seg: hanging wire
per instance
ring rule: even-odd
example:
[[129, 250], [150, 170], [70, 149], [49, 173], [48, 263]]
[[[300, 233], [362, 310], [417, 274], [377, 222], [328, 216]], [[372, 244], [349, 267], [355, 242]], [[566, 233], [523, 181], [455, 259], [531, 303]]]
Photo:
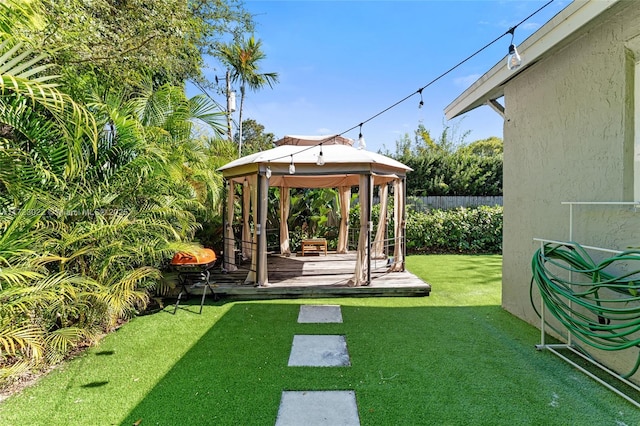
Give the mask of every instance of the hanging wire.
[[[200, 83], [196, 81], [192, 81], [193, 84], [210, 100], [221, 110], [227, 112], [225, 107], [224, 107], [217, 101], [213, 98], [205, 87]], [[231, 118], [232, 123], [234, 124], [237, 129], [238, 127], [238, 122], [234, 119], [232, 113], [228, 112]], [[216, 78], [217, 80], [217, 75]]]
[[[309, 149], [316, 147], [320, 144], [324, 143], [333, 138], [344, 135], [359, 127], [361, 137], [361, 129], [363, 125], [371, 121], [408, 100], [418, 93], [421, 97], [420, 107], [423, 105], [422, 96], [422, 91], [441, 79], [501, 39], [507, 34], [511, 34], [513, 39], [514, 33], [516, 28], [551, 4], [554, 0], [549, 1], [505, 32], [488, 43], [450, 68], [445, 71], [414, 92], [408, 95], [354, 126], [340, 133], [330, 136], [316, 144], [300, 150], [297, 154], [301, 153]], [[289, 156], [290, 154], [275, 158], [270, 160], [278, 160]]]
[[534, 12], [525, 18], [505, 32], [475, 52], [453, 66], [429, 82], [424, 86], [420, 88], [415, 92], [403, 98], [390, 106], [368, 118], [358, 125], [354, 126], [338, 135], [342, 135], [349, 132], [362, 125], [374, 119], [404, 102], [416, 94], [421, 94], [424, 89], [430, 86], [462, 65], [489, 47], [508, 34], [513, 34], [516, 28], [520, 25], [552, 3], [555, 0], [550, 0]]
[[511, 39], [510, 44], [513, 44], [515, 33], [515, 31], [516, 27], [511, 27], [507, 32], [507, 34], [511, 34]]

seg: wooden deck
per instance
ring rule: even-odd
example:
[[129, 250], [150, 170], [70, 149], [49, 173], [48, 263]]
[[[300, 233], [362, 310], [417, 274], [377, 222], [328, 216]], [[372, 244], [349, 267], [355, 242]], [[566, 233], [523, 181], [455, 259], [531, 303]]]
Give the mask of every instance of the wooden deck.
[[[289, 257], [274, 255], [268, 255], [268, 285], [260, 287], [244, 283], [250, 262], [239, 265], [240, 270], [230, 273], [223, 273], [219, 267], [212, 270], [210, 281], [216, 297], [242, 299], [312, 298], [321, 297], [373, 297], [377, 296], [394, 297], [421, 297], [430, 295], [431, 286], [407, 271], [388, 273], [385, 260], [372, 260], [371, 284], [367, 286], [351, 287], [347, 283], [353, 276], [355, 268], [355, 252], [347, 254], [338, 254], [329, 252], [328, 255], [302, 256], [294, 253]], [[197, 284], [188, 290], [192, 294], [202, 294], [203, 285]]]

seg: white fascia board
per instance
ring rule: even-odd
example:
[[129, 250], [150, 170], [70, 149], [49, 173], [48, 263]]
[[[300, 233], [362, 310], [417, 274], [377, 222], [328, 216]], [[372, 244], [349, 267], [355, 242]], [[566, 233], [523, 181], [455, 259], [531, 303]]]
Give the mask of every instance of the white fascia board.
[[504, 93], [503, 84], [543, 57], [548, 52], [597, 16], [621, 0], [596, 0], [580, 1], [576, 0], [568, 6], [517, 47], [523, 61], [523, 65], [513, 72], [506, 68], [506, 55], [486, 73], [445, 108], [445, 117], [450, 120], [460, 115], [501, 97]]

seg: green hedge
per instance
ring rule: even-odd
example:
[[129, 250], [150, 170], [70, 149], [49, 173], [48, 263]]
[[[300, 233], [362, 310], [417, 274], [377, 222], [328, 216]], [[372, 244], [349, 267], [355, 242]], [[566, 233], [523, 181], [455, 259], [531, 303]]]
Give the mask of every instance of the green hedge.
[[476, 208], [461, 208], [446, 210], [433, 210], [426, 212], [420, 212], [408, 211], [406, 228], [407, 250], [414, 253], [431, 252], [480, 253], [502, 253], [502, 230], [503, 208], [499, 206], [481, 206]]
[[395, 158], [413, 169], [411, 173], [407, 173], [407, 194], [411, 196], [493, 196], [502, 195], [503, 155], [482, 156], [461, 152], [452, 153], [442, 152], [429, 152], [419, 156], [408, 156]]

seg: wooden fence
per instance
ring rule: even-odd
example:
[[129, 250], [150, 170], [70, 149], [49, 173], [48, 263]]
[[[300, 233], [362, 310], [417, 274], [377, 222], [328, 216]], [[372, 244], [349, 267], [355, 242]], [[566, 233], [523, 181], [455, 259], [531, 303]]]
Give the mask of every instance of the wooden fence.
[[502, 207], [503, 201], [503, 196], [430, 196], [420, 197], [410, 196], [407, 200], [407, 205], [409, 209], [416, 211], [425, 211], [433, 209], [446, 210], [461, 207], [494, 206], [498, 205]]
[[[427, 211], [433, 209], [443, 210], [452, 209], [460, 207], [470, 207], [503, 205], [503, 196], [424, 196], [420, 197], [414, 196], [409, 196], [407, 200], [407, 209], [415, 211]], [[374, 205], [379, 203], [379, 199], [376, 195], [373, 200]], [[353, 204], [358, 204], [357, 198]]]

